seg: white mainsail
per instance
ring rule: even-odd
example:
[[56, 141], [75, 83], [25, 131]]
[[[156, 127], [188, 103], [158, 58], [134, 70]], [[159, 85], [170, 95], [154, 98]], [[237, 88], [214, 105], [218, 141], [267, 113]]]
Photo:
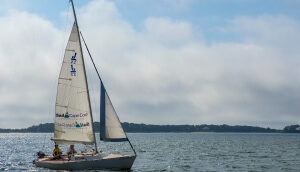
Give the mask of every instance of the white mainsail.
[[94, 144], [95, 142], [92, 124], [92, 115], [90, 105], [85, 73], [83, 57], [81, 49], [80, 40], [77, 28], [75, 21], [73, 26], [67, 46], [65, 52], [63, 62], [60, 73], [58, 83], [56, 102], [55, 109], [55, 117], [54, 136], [53, 140], [58, 144], [66, 144], [77, 143]]

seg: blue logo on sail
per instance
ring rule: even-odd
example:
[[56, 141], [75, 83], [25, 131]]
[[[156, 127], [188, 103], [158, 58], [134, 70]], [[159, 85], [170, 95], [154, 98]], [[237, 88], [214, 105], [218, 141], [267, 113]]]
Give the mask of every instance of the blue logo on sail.
[[71, 63], [71, 69], [70, 73], [71, 71], [71, 76], [76, 76], [76, 70]]
[[71, 56], [71, 63], [70, 61], [71, 65], [70, 64], [71, 68], [71, 72], [70, 70], [71, 76], [76, 76], [76, 70], [74, 66], [73, 68], [73, 64], [76, 64], [76, 57], [77, 53], [75, 52], [73, 56]]
[[77, 53], [75, 51], [75, 53], [71, 58], [71, 64], [76, 64], [76, 57]]
[[66, 115], [65, 113], [64, 118], [69, 118], [68, 112], [66, 112]]
[[75, 127], [78, 128], [82, 127], [80, 125], [80, 123], [79, 125], [76, 121], [75, 123]]

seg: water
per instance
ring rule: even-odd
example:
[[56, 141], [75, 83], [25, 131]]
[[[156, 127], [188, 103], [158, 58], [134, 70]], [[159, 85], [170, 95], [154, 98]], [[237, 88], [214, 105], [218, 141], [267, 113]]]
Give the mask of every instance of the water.
[[[300, 134], [277, 134], [213, 133], [150, 133], [146, 134], [142, 133], [129, 133], [128, 135], [138, 155], [131, 171], [300, 171]], [[39, 133], [35, 134], [29, 133], [24, 134], [16, 133], [2, 133], [0, 136], [0, 171], [52, 171], [46, 169], [36, 168], [32, 163], [37, 151], [42, 150], [49, 155], [53, 148], [53, 144], [50, 140], [52, 134], [43, 134]], [[103, 143], [99, 145], [100, 149], [111, 152], [130, 151], [128, 143]], [[65, 153], [68, 147], [61, 147]], [[79, 149], [79, 144], [75, 147]]]

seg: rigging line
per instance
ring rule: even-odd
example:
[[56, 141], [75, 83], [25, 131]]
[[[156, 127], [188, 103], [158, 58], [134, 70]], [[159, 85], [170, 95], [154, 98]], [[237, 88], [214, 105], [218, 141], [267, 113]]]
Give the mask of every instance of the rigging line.
[[[90, 100], [92, 104], [93, 117], [94, 121], [97, 120], [99, 121], [99, 118], [100, 116], [96, 114], [100, 114], [100, 109], [97, 103], [98, 97], [95, 95], [99, 95], [97, 93], [98, 89], [93, 88], [96, 86], [97, 87], [98, 85], [99, 84], [95, 85], [96, 83], [95, 82], [99, 83], [98, 82], [98, 80], [95, 80], [94, 77], [95, 72], [94, 68], [87, 67], [86, 70], [88, 82], [89, 84]], [[86, 49], [83, 49], [84, 57], [87, 57], [87, 53]], [[91, 63], [92, 62], [88, 61], [90, 67], [91, 64]]]
[[[85, 41], [83, 36], [80, 30], [79, 32], [80, 34], [84, 43], [88, 53], [95, 69], [99, 79], [103, 86], [107, 96], [110, 102], [111, 102], [110, 98], [104, 86], [104, 83], [103, 83], [99, 73], [95, 64], [92, 57], [90, 52]], [[124, 134], [125, 134], [130, 145], [132, 149], [133, 150], [135, 155], [136, 155], [136, 152], [131, 143], [128, 137], [127, 136], [126, 132], [124, 130]], [[114, 107], [111, 103], [111, 105], [115, 112], [116, 112]], [[117, 117], [120, 123], [120, 121], [118, 115], [117, 116]]]
[[95, 69], [99, 79], [102, 83], [103, 84], [102, 80], [98, 71], [92, 57], [90, 52], [85, 41], [81, 32], [80, 30], [80, 34], [84, 43], [86, 48], [91, 60], [93, 65]]
[[[112, 102], [105, 87], [103, 82], [101, 78], [97, 68], [94, 62], [90, 52], [85, 41], [83, 36], [81, 32], [79, 32], [81, 36], [86, 48], [92, 62], [97, 74], [100, 81], [103, 86], [104, 90], [105, 90], [105, 94], [108, 98], [110, 102]], [[111, 105], [114, 111], [116, 112], [116, 111], [112, 103], [111, 104]], [[117, 117], [120, 123], [120, 121], [118, 115], [117, 116]]]

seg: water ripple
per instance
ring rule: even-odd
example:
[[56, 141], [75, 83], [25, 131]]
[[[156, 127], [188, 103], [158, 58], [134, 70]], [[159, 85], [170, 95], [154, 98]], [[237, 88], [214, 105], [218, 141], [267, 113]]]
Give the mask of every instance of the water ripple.
[[[131, 171], [221, 171], [300, 171], [300, 134], [254, 134], [232, 133], [133, 133], [127, 134], [136, 150], [138, 155]], [[35, 152], [42, 150], [46, 153], [50, 154], [53, 148], [53, 144], [50, 140], [52, 134], [21, 134], [15, 133], [3, 134], [0, 134], [0, 171], [52, 171], [50, 170], [37, 168], [31, 163], [35, 156]], [[102, 143], [98, 145], [100, 149], [111, 152], [119, 152], [128, 151], [128, 144], [122, 143]], [[62, 147], [63, 151], [68, 148]]]

